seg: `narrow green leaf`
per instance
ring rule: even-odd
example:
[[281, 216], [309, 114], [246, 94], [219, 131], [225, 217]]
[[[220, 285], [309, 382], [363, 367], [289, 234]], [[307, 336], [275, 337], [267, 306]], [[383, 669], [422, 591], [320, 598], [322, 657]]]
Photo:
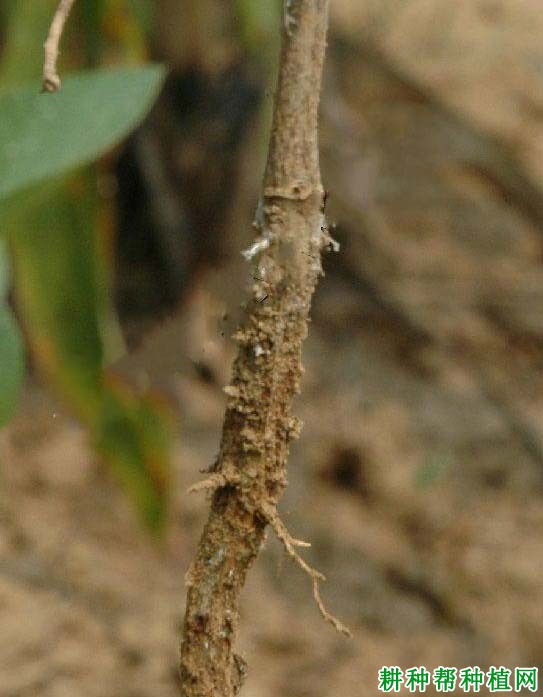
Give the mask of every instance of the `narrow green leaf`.
[[54, 94], [40, 94], [36, 84], [0, 93], [0, 199], [4, 199], [29, 186], [51, 177], [56, 177], [96, 158], [108, 150], [138, 124], [154, 100], [163, 81], [164, 71], [159, 65], [149, 65], [144, 67], [82, 73], [65, 78], [61, 91]]
[[4, 425], [12, 416], [17, 403], [24, 374], [24, 351], [19, 329], [7, 302], [6, 296], [8, 291], [9, 281], [8, 259], [5, 248], [1, 244], [0, 249], [0, 426]]
[[84, 175], [78, 174], [61, 191], [49, 190], [49, 185], [42, 186], [44, 201], [37, 204], [41, 197], [32, 189], [26, 208], [21, 208], [17, 215], [4, 223], [9, 238], [15, 272], [17, 298], [29, 342], [38, 364], [55, 385], [85, 417], [93, 412], [99, 401], [99, 383], [103, 360], [103, 349], [99, 324], [100, 308], [98, 300], [97, 265], [98, 242], [94, 233], [93, 198]]
[[117, 379], [105, 376], [100, 410], [97, 414], [97, 421], [91, 431], [97, 451], [109, 465], [113, 474], [131, 497], [145, 523], [154, 531], [160, 531], [164, 524], [167, 510], [171, 432], [171, 416], [167, 407], [149, 395], [135, 395]]
[[9, 288], [10, 277], [9, 266], [9, 262], [6, 251], [4, 243], [0, 243], [0, 300], [4, 300]]
[[280, 20], [282, 3], [275, 0], [235, 0], [235, 10], [238, 27], [243, 45], [256, 57], [264, 55], [268, 58], [270, 50], [274, 51], [278, 48], [277, 43], [277, 26]]
[[95, 202], [88, 175], [83, 172], [71, 177], [60, 190], [44, 185], [32, 189], [28, 205], [6, 221], [16, 278], [16, 291], [21, 317], [36, 366], [89, 429], [91, 439], [100, 455], [133, 500], [148, 527], [158, 530], [165, 521], [170, 440], [170, 425], [167, 409], [147, 395], [140, 395], [107, 374], [104, 368], [104, 298], [98, 239], [96, 235]]
[[129, 0], [128, 5], [132, 13], [146, 34], [151, 34], [153, 27], [154, 11], [155, 13], [154, 3], [150, 0]]
[[17, 404], [24, 375], [24, 355], [22, 342], [17, 324], [11, 312], [3, 306], [0, 311], [0, 426], [4, 425], [12, 417]]

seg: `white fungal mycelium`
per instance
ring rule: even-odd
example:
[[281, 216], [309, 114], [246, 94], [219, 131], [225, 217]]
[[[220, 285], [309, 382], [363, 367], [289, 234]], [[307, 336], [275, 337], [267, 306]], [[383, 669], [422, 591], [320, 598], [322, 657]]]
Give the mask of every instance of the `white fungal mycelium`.
[[243, 256], [247, 261], [251, 261], [256, 255], [260, 253], [266, 249], [270, 246], [271, 238], [269, 235], [264, 235], [259, 239], [254, 242], [250, 247], [245, 250], [241, 252]]

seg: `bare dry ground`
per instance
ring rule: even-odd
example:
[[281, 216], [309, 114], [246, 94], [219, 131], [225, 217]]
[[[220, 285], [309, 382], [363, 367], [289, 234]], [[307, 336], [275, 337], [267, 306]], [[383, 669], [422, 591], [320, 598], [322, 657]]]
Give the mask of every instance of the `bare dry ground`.
[[[381, 666], [543, 665], [543, 290], [542, 53], [543, 16], [538, 1], [494, 0], [367, 2], [337, 0], [323, 112], [323, 167], [343, 252], [326, 260], [327, 273], [318, 292], [305, 356], [306, 376], [297, 409], [306, 426], [291, 455], [290, 487], [281, 508], [292, 533], [313, 543], [307, 557], [329, 577], [324, 592], [330, 608], [350, 625], [356, 635], [350, 643], [323, 624], [311, 598], [310, 582], [285, 557], [272, 537], [249, 581], [242, 607], [243, 652], [250, 666], [245, 697], [361, 697], [378, 694], [376, 675]], [[170, 386], [179, 398], [181, 423], [170, 531], [160, 546], [146, 538], [123, 498], [90, 453], [80, 428], [30, 382], [20, 415], [1, 435], [2, 484], [0, 490], [0, 695], [7, 697], [172, 697], [176, 694], [177, 645], [184, 600], [183, 579], [205, 516], [207, 501], [184, 493], [216, 454], [231, 348], [214, 318], [223, 312], [214, 279], [207, 278], [185, 313], [201, 317], [186, 355], [211, 366], [216, 381], [204, 381], [184, 359]]]

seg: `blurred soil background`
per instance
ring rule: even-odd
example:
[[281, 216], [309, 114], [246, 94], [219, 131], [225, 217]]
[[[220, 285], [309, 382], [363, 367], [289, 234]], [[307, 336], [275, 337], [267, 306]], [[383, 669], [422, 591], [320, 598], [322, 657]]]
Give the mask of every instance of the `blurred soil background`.
[[[281, 509], [293, 535], [313, 542], [306, 556], [329, 578], [323, 592], [330, 608], [354, 629], [354, 639], [348, 642], [323, 623], [313, 603], [310, 582], [285, 556], [272, 536], [251, 575], [243, 597], [241, 650], [250, 667], [244, 697], [363, 697], [377, 694], [377, 670], [382, 666], [543, 666], [543, 11], [537, 0], [333, 0], [321, 133], [323, 178], [330, 193], [327, 213], [342, 251], [327, 255], [305, 352], [306, 376], [295, 409], [306, 425], [290, 457], [290, 485]], [[230, 339], [252, 271], [239, 253], [250, 244], [264, 153], [261, 106], [270, 106], [272, 90], [243, 59], [231, 60], [230, 48], [217, 42], [195, 60], [175, 51], [175, 0], [162, 1], [153, 53], [174, 68], [153, 114], [119, 153], [115, 185], [118, 216], [116, 298], [130, 350], [112, 369], [129, 380], [154, 385], [174, 401], [179, 417], [170, 521], [165, 541], [156, 544], [142, 528], [127, 501], [88, 446], [84, 431], [30, 375], [19, 416], [1, 433], [0, 542], [0, 696], [9, 697], [172, 697], [177, 694], [177, 652], [185, 593], [183, 580], [208, 510], [205, 497], [185, 494], [217, 452], [233, 345]]]

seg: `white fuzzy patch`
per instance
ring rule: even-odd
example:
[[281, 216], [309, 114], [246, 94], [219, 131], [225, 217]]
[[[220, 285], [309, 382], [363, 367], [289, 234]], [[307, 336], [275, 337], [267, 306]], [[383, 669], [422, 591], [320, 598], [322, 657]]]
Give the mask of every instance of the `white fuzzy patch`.
[[243, 256], [247, 261], [251, 261], [255, 256], [263, 251], [269, 247], [271, 241], [269, 236], [265, 236], [260, 239], [255, 241], [250, 247], [245, 250], [241, 252]]

